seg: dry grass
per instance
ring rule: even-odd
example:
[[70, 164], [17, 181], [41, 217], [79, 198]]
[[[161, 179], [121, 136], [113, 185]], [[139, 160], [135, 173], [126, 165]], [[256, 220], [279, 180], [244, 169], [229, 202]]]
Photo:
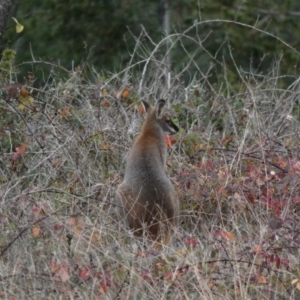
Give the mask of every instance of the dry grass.
[[[1, 109], [14, 117], [13, 124], [2, 132], [1, 140], [10, 141], [7, 152], [1, 156], [0, 217], [0, 295], [7, 299], [146, 299], [298, 299], [300, 295], [300, 271], [299, 256], [300, 240], [299, 205], [300, 162], [299, 157], [299, 84], [297, 80], [287, 89], [278, 89], [279, 76], [275, 65], [270, 74], [264, 78], [255, 74], [244, 74], [237, 69], [240, 77], [239, 92], [231, 85], [224, 74], [224, 87], [218, 89], [209, 83], [207, 76], [184, 85], [179, 79], [185, 71], [178, 76], [167, 72], [164, 63], [156, 57], [160, 44], [150, 54], [143, 48], [146, 64], [139, 79], [134, 78], [139, 64], [134, 62], [124, 71], [101, 80], [95, 71], [89, 71], [93, 79], [86, 79], [87, 67], [68, 73], [66, 79], [55, 75], [55, 65], [46, 85], [32, 91], [34, 102], [23, 110], [18, 110], [18, 100], [0, 101]], [[139, 100], [168, 97], [181, 130], [170, 152], [167, 171], [177, 188], [181, 204], [181, 226], [177, 229], [173, 245], [157, 249], [147, 241], [135, 239], [118, 218], [117, 206], [114, 201], [116, 186], [121, 181], [124, 158], [133, 141], [143, 118], [139, 112]], [[21, 142], [26, 144], [24, 153], [16, 156], [15, 146], [21, 147]], [[130, 87], [129, 96], [123, 91]], [[157, 74], [164, 74], [165, 81]]]

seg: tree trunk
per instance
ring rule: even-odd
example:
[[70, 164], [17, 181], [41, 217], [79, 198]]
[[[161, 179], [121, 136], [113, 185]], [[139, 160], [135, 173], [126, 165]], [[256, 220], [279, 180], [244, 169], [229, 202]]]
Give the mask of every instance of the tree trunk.
[[6, 29], [6, 25], [8, 20], [9, 12], [12, 6], [13, 2], [13, 0], [0, 0], [0, 42], [1, 42], [3, 35]]
[[[170, 32], [170, 8], [169, 1], [167, 0], [163, 0], [159, 3], [158, 10], [158, 16], [162, 31], [166, 37], [168, 37]], [[170, 49], [169, 51], [170, 45], [170, 39], [166, 39], [166, 51], [163, 63], [164, 63], [163, 80], [163, 81], [166, 85], [168, 90], [170, 89], [170, 80], [169, 80], [171, 68], [170, 57]]]

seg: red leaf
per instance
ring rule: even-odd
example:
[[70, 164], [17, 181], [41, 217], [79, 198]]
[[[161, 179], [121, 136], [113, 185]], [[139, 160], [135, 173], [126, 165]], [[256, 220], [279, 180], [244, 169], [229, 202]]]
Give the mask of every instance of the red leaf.
[[107, 287], [106, 283], [102, 282], [99, 284], [99, 290], [103, 293], [107, 293], [108, 288]]
[[61, 229], [62, 227], [63, 229], [63, 225], [61, 224], [54, 224], [53, 226], [53, 230], [56, 231]]
[[224, 234], [222, 230], [217, 230], [214, 232], [214, 236], [217, 236], [224, 237]]
[[272, 264], [275, 260], [275, 255], [273, 254], [269, 256], [269, 259]]
[[275, 264], [277, 269], [279, 269], [281, 264], [281, 261], [279, 257], [277, 256], [275, 260]]
[[290, 268], [290, 260], [285, 258], [282, 258], [281, 260], [281, 264], [284, 265], [287, 270], [291, 269]]
[[259, 173], [256, 168], [252, 165], [250, 165], [252, 164], [248, 165], [246, 171], [249, 175], [251, 178], [255, 178], [255, 179], [259, 177]]
[[83, 267], [80, 272], [79, 276], [81, 280], [85, 280], [89, 278], [91, 274], [90, 274], [89, 270], [85, 267]]
[[191, 247], [191, 248], [195, 248], [196, 247], [198, 243], [196, 239], [194, 238], [188, 238], [187, 243], [187, 245]]
[[47, 207], [43, 204], [42, 203], [39, 207], [37, 206], [36, 205], [33, 209], [33, 213], [35, 216], [36, 217], [44, 216], [46, 215]]

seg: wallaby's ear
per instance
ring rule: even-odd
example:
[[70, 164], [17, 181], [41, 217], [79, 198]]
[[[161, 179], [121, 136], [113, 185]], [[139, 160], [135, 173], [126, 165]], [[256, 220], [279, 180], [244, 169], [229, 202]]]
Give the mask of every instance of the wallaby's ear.
[[165, 106], [166, 102], [164, 99], [161, 99], [157, 102], [156, 107], [156, 115], [159, 117], [161, 113], [164, 106]]
[[147, 111], [148, 113], [148, 111], [151, 106], [147, 101], [142, 100], [143, 105], [146, 113]]

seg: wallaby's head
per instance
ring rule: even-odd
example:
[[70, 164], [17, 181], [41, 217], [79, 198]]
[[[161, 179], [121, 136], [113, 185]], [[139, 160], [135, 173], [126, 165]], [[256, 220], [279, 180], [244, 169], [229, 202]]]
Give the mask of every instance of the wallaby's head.
[[162, 99], [157, 102], [157, 103], [155, 107], [151, 106], [148, 102], [144, 101], [142, 101], [146, 112], [147, 112], [147, 118], [145, 124], [145, 129], [148, 127], [152, 127], [156, 129], [159, 129], [162, 134], [166, 134], [170, 135], [175, 134], [179, 131], [179, 129], [172, 121], [168, 113], [164, 112], [163, 111], [164, 105], [165, 107], [166, 101]]

